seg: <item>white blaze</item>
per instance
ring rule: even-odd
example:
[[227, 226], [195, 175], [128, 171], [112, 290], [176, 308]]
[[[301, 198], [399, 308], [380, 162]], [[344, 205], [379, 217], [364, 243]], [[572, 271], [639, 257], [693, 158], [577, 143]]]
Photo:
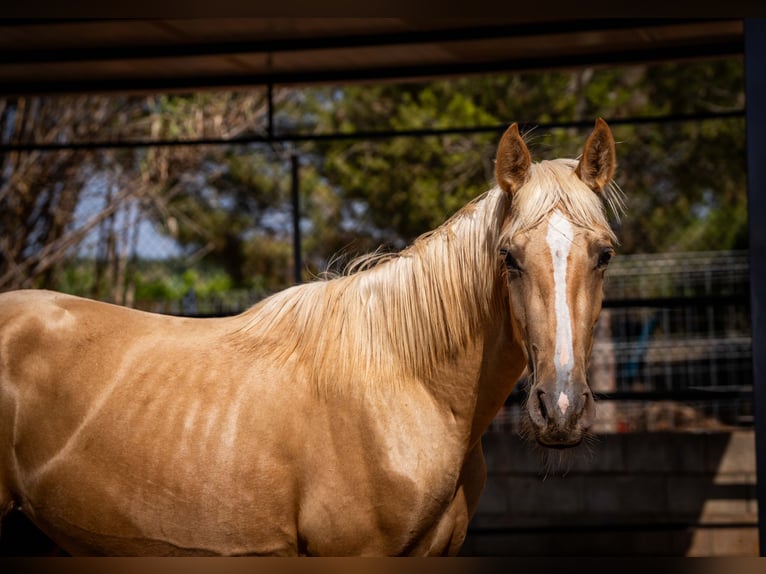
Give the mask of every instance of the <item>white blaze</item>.
[[[571, 223], [557, 210], [552, 213], [549, 221], [546, 239], [550, 250], [553, 264], [556, 325], [556, 337], [554, 363], [560, 388], [568, 381], [573, 365], [573, 346], [571, 318], [567, 297], [567, 263], [570, 250], [574, 237], [574, 230]], [[561, 411], [564, 415], [569, 405], [569, 400], [563, 389], [557, 403]]]

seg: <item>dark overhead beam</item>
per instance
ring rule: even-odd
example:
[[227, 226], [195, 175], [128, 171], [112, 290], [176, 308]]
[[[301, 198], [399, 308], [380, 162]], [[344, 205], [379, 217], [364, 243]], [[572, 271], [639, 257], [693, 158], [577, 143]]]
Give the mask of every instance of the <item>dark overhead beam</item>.
[[481, 26], [428, 30], [315, 37], [274, 39], [258, 41], [208, 42], [203, 43], [117, 46], [64, 48], [10, 51], [0, 52], [0, 64], [15, 64], [50, 63], [176, 58], [322, 50], [335, 49], [473, 41], [512, 37], [518, 38], [548, 35], [663, 27], [716, 22], [703, 19], [598, 19], [490, 26]]

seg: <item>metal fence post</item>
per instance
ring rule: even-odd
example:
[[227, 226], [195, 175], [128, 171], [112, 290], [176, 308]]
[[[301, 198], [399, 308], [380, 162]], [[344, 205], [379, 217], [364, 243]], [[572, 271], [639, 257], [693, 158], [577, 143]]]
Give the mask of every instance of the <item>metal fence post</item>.
[[300, 165], [298, 155], [294, 153], [291, 156], [291, 170], [292, 174], [291, 183], [292, 210], [293, 222], [293, 244], [294, 266], [294, 281], [297, 284], [302, 282], [302, 257], [301, 242], [300, 219], [300, 198], [299, 194], [300, 188]]
[[745, 43], [747, 167], [751, 304], [753, 378], [756, 450], [757, 491], [758, 503], [760, 555], [766, 557], [766, 355], [762, 352], [766, 345], [766, 317], [763, 312], [766, 307], [766, 235], [763, 231], [763, 223], [766, 219], [766, 171], [764, 165], [766, 158], [766, 19], [746, 19], [744, 31]]

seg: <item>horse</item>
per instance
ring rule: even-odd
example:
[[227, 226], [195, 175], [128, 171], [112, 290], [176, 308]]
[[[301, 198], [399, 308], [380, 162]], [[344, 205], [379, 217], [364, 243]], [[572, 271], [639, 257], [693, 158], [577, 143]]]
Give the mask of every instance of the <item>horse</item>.
[[18, 508], [68, 554], [140, 556], [191, 555], [457, 555], [487, 477], [480, 439], [525, 370], [531, 382], [525, 407], [536, 442], [553, 450], [581, 444], [596, 415], [586, 372], [602, 300], [604, 273], [617, 243], [608, 212], [621, 206], [621, 192], [613, 181], [616, 165], [614, 140], [607, 122], [598, 118], [579, 158], [534, 162], [515, 122], [500, 138], [495, 159], [495, 185], [400, 252], [362, 260], [353, 271], [297, 285], [267, 297], [239, 315], [221, 318], [186, 318], [150, 313], [51, 291], [21, 290], [0, 294], [0, 512]]

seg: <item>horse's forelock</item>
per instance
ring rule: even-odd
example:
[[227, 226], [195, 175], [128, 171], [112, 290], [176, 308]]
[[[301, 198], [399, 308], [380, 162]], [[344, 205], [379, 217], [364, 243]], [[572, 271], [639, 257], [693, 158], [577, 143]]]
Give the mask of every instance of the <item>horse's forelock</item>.
[[537, 226], [555, 209], [561, 209], [573, 223], [581, 227], [600, 230], [616, 243], [617, 239], [610, 227], [608, 218], [609, 214], [619, 220], [623, 207], [622, 193], [617, 185], [613, 182], [600, 193], [594, 192], [577, 177], [574, 171], [578, 162], [572, 159], [557, 159], [533, 164], [530, 169], [530, 177], [526, 184], [515, 193], [513, 200], [512, 210], [508, 228], [505, 232], [505, 236], [510, 238], [516, 234]]

